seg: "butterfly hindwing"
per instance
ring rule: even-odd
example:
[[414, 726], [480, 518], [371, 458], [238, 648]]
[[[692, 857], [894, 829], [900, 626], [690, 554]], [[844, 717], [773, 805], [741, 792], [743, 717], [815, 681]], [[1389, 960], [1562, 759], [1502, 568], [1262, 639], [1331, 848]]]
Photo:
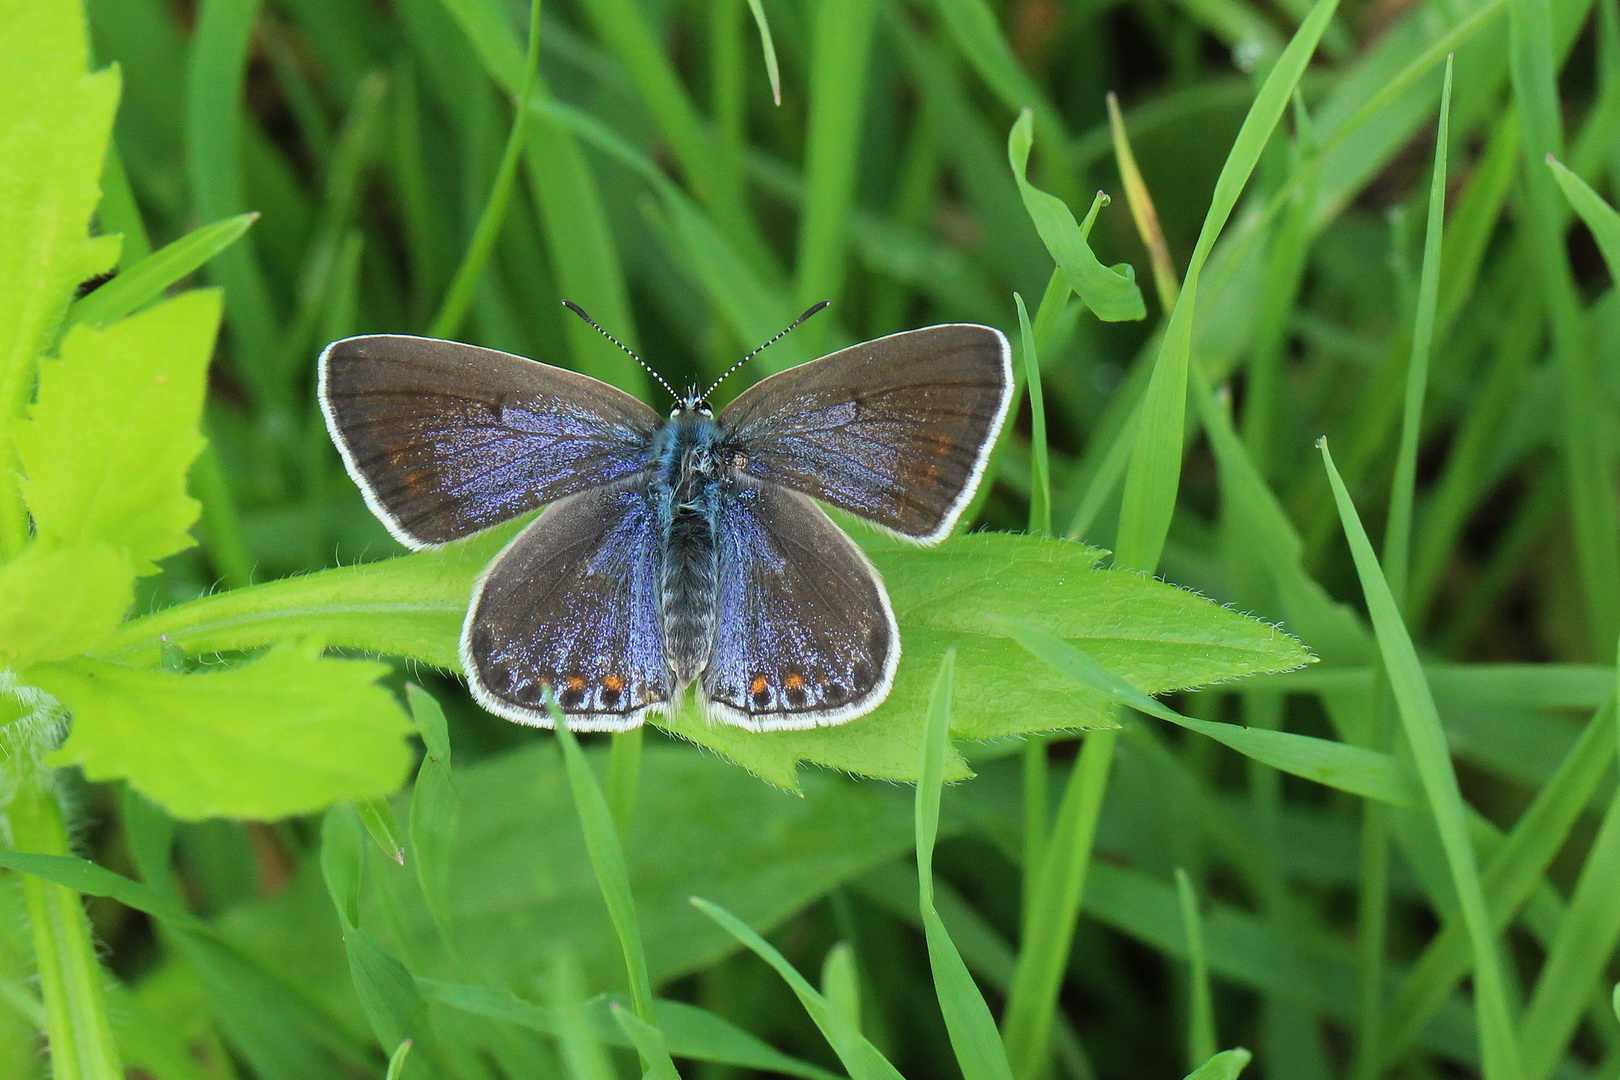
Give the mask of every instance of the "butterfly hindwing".
[[400, 541], [413, 548], [429, 547], [466, 536], [568, 495], [625, 478], [643, 467], [647, 443], [660, 418], [651, 408], [622, 391], [587, 376], [501, 352], [448, 341], [393, 335], [374, 335], [338, 340], [323, 352], [320, 362], [320, 397], [331, 434], [350, 473], [376, 514]]
[[520, 723], [551, 727], [543, 702], [551, 693], [571, 730], [623, 730], [637, 726], [649, 712], [665, 712], [670, 695], [659, 603], [661, 560], [656, 514], [641, 484], [630, 483], [599, 488], [565, 498], [548, 508], [496, 557], [476, 587], [461, 641], [462, 665], [474, 695], [484, 708]]
[[700, 678], [700, 695], [715, 718], [756, 731], [794, 729], [842, 723], [870, 711], [887, 696], [901, 651], [898, 633], [884, 586], [866, 557], [817, 505], [798, 493], [740, 475], [723, 498], [717, 520], [716, 631], [708, 664]]
[[755, 478], [793, 488], [909, 538], [929, 543], [943, 539], [973, 494], [1014, 392], [1009, 344], [999, 331], [979, 325], [949, 324], [900, 333], [852, 347], [772, 376], [744, 392], [719, 417], [744, 459], [738, 467]]

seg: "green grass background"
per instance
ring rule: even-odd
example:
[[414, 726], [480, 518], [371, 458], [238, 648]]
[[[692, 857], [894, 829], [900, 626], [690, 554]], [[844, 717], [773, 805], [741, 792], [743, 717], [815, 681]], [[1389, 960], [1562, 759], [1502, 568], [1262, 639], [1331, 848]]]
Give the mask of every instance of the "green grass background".
[[[1047, 664], [1021, 692], [1065, 697], [1084, 684], [1128, 705], [1119, 731], [958, 746], [978, 775], [939, 793], [965, 670], [916, 675], [929, 764], [917, 789], [806, 770], [799, 798], [664, 736], [563, 746], [480, 713], [451, 678], [401, 667], [428, 753], [407, 797], [277, 823], [176, 823], [135, 791], [63, 777], [75, 847], [99, 867], [35, 864], [92, 899], [111, 1032], [125, 1058], [160, 1080], [231, 1077], [688, 1075], [1097, 1077], [1261, 1074], [1270, 1077], [1619, 1078], [1620, 807], [1614, 661], [1620, 622], [1614, 423], [1619, 392], [1620, 9], [1610, 0], [1431, 0], [1409, 3], [1212, 0], [576, 0], [531, 6], [502, 0], [88, 0], [91, 54], [124, 80], [98, 230], [125, 234], [122, 267], [200, 227], [241, 215], [199, 277], [224, 289], [225, 317], [191, 489], [203, 504], [198, 546], [143, 580], [136, 610], [397, 552], [342, 473], [312, 402], [312, 359], [325, 341], [366, 330], [446, 334], [581, 369], [663, 404], [643, 373], [556, 302], [575, 299], [678, 385], [711, 377], [817, 299], [834, 306], [758, 359], [761, 373], [906, 327], [962, 319], [1000, 325], [1014, 340], [1029, 393], [996, 458], [978, 523], [1078, 539], [1298, 634], [1323, 663], [1173, 698], [1170, 717], [1329, 737], [1401, 762], [1375, 799], [1299, 780], [1209, 738], [1143, 718], [1163, 712], [1058, 639], [1008, 631]], [[38, 1075], [50, 997], [21, 885], [8, 882], [0, 938], [0, 1080]], [[1090, 234], [1024, 188], [1006, 144], [1023, 109], [1029, 185], [1062, 201]], [[48, 1059], [58, 1076], [109, 1076], [57, 1042]], [[1141, 301], [1107, 266], [1131, 264]], [[62, 963], [103, 979], [88, 951]], [[408, 833], [406, 866], [381, 848]]]

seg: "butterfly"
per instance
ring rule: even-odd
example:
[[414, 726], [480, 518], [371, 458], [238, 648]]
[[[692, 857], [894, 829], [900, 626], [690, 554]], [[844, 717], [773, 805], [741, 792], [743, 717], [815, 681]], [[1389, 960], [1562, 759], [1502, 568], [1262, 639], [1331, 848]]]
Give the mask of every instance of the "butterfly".
[[846, 723], [875, 709], [890, 692], [902, 650], [895, 618], [884, 584], [869, 560], [816, 502], [837, 506], [894, 535], [926, 546], [947, 536], [981, 481], [989, 453], [1009, 410], [1013, 387], [1010, 347], [1003, 333], [985, 325], [929, 326], [856, 345], [762, 379], [716, 415], [705, 391], [679, 395], [668, 417], [603, 381], [511, 354], [449, 341], [398, 335], [367, 335], [335, 341], [319, 357], [319, 396], [332, 439], [371, 510], [401, 543], [416, 550], [447, 544], [546, 506], [490, 563], [475, 583], [460, 642], [460, 660], [472, 693], [486, 710], [520, 723], [550, 728], [554, 709], [573, 730], [625, 730], [678, 709], [689, 686], [709, 717], [758, 732]]

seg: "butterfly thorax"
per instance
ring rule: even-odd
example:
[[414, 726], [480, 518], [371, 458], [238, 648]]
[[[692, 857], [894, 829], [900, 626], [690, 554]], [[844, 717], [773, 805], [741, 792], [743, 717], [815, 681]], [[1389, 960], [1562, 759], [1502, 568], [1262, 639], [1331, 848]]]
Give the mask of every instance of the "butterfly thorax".
[[654, 436], [649, 457], [654, 476], [649, 488], [657, 512], [662, 544], [661, 603], [666, 659], [676, 686], [683, 687], [694, 681], [707, 664], [714, 634], [717, 566], [717, 519], [725, 476], [721, 429], [706, 409], [679, 408]]

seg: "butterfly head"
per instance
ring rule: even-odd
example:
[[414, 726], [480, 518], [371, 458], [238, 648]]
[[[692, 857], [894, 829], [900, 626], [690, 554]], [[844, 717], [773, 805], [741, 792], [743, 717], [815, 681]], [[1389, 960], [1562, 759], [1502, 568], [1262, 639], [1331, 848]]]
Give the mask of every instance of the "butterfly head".
[[713, 409], [706, 396], [695, 387], [688, 387], [687, 393], [679, 397], [670, 414], [672, 420], [689, 418], [710, 419], [713, 415]]

